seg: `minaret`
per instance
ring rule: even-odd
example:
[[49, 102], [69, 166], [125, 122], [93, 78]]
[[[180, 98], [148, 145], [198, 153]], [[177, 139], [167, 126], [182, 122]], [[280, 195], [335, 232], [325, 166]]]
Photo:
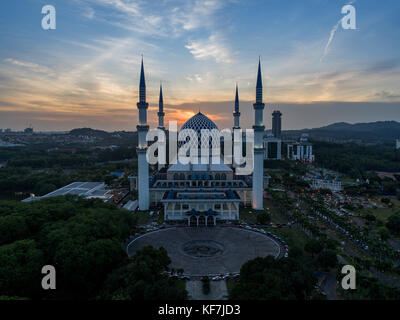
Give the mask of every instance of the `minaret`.
[[265, 127], [263, 124], [263, 110], [265, 106], [262, 100], [263, 89], [262, 85], [261, 66], [260, 59], [259, 59], [257, 79], [256, 92], [256, 102], [253, 106], [255, 113], [255, 119], [253, 128], [254, 130], [254, 160], [253, 183], [253, 188], [252, 203], [253, 209], [258, 210], [263, 210], [263, 180], [264, 170], [263, 166], [264, 160], [264, 153], [263, 140]]
[[240, 155], [242, 150], [241, 141], [242, 140], [239, 140], [235, 139], [235, 131], [240, 131], [240, 137], [241, 133], [239, 121], [240, 117], [239, 106], [238, 85], [236, 84], [235, 105], [233, 114], [234, 118], [234, 123], [232, 135], [233, 135], [233, 142], [232, 163], [232, 167], [235, 168], [240, 164], [235, 162], [235, 149], [239, 156]]
[[139, 91], [139, 101], [137, 105], [139, 112], [139, 124], [137, 125], [138, 139], [137, 156], [138, 154], [138, 189], [139, 205], [139, 209], [143, 211], [149, 209], [149, 165], [146, 158], [147, 146], [146, 137], [149, 127], [147, 124], [147, 114], [148, 104], [146, 101], [146, 90], [143, 60], [142, 56], [141, 69]]
[[233, 114], [234, 118], [234, 125], [233, 129], [240, 129], [239, 120], [240, 116], [239, 107], [239, 101], [238, 90], [238, 86], [236, 83], [236, 88], [235, 105], [235, 109]]
[[[165, 133], [164, 118], [165, 114], [163, 108], [163, 99], [162, 86], [160, 83], [159, 105], [158, 120], [158, 129], [163, 130]], [[158, 170], [161, 170], [164, 166], [162, 163], [161, 165], [159, 161], [158, 164]]]
[[163, 99], [162, 86], [160, 83], [159, 105], [158, 120], [158, 128], [161, 129], [165, 129], [164, 124], [164, 118], [165, 114], [163, 110]]

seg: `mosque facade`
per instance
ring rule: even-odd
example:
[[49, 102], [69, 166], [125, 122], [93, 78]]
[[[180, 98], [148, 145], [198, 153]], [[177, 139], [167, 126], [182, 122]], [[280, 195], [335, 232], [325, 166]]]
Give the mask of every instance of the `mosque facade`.
[[[239, 210], [241, 206], [251, 207], [256, 210], [263, 210], [263, 191], [268, 181], [264, 175], [263, 163], [265, 150], [263, 142], [265, 128], [263, 124], [263, 112], [261, 64], [259, 60], [256, 90], [256, 101], [253, 106], [254, 110], [254, 169], [251, 175], [237, 175], [235, 169], [235, 165], [225, 164], [222, 159], [205, 164], [200, 161], [183, 164], [179, 162], [167, 165], [158, 165], [155, 172], [149, 177], [149, 165], [146, 159], [147, 146], [146, 135], [149, 129], [147, 122], [147, 114], [146, 89], [144, 68], [142, 59], [140, 79], [138, 108], [139, 114], [137, 155], [138, 153], [138, 174], [130, 176], [131, 188], [136, 189], [138, 193], [139, 210], [145, 211], [152, 207], [162, 207], [165, 221], [183, 221], [192, 226], [209, 226], [216, 225], [218, 221], [239, 221]], [[181, 129], [193, 129], [198, 135], [200, 145], [202, 137], [201, 129], [218, 130], [217, 125], [205, 115], [199, 112], [184, 123]], [[240, 129], [240, 118], [238, 89], [236, 85], [236, 92], [233, 116], [233, 130]], [[158, 128], [164, 131], [164, 107], [162, 89], [160, 85], [158, 121]], [[216, 141], [213, 136], [212, 141]]]

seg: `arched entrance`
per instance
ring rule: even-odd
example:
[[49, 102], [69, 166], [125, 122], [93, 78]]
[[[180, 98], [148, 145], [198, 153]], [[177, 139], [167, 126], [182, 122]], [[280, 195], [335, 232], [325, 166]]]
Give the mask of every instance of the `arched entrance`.
[[190, 215], [190, 226], [195, 227], [197, 226], [197, 220], [196, 216], [192, 215], [191, 217]]
[[212, 216], [208, 216], [207, 219], [207, 226], [213, 226], [215, 225], [214, 221], [214, 217]]
[[205, 226], [205, 221], [206, 223], [205, 216], [199, 216], [198, 221], [198, 226]]

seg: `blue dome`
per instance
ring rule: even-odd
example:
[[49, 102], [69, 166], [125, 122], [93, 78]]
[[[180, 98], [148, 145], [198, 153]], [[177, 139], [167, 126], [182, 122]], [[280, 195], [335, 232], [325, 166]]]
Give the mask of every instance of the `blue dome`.
[[215, 129], [219, 129], [218, 128], [215, 123], [206, 116], [200, 112], [185, 122], [181, 128], [181, 130], [186, 129], [192, 129], [196, 131], [198, 135], [200, 135], [202, 129], [208, 129], [210, 130]]
[[[195, 131], [198, 137], [198, 148], [201, 148], [201, 141], [207, 139], [207, 135], [203, 138], [201, 135], [201, 130], [204, 129], [212, 130], [214, 129], [219, 130], [215, 123], [206, 116], [200, 112], [185, 122], [182, 126], [180, 130], [181, 131], [185, 129], [191, 129]], [[219, 133], [211, 132], [211, 138], [209, 138], [209, 142], [210, 148], [219, 145]], [[186, 141], [189, 141], [189, 137], [187, 137]], [[180, 142], [179, 145], [183, 145]]]

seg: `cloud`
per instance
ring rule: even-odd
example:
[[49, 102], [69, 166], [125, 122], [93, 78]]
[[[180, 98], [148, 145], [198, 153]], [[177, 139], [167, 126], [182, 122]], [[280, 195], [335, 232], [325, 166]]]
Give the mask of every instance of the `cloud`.
[[170, 21], [172, 25], [176, 28], [182, 28], [187, 31], [205, 27], [209, 27], [213, 24], [214, 20], [214, 16], [219, 10], [223, 8], [227, 1], [224, 2], [219, 0], [196, 0], [194, 1], [187, 1], [186, 6], [182, 7], [174, 7], [171, 11], [171, 16]]
[[11, 64], [21, 67], [29, 69], [36, 72], [45, 73], [51, 73], [51, 69], [45, 66], [42, 66], [38, 64], [30, 62], [22, 61], [10, 58], [5, 58], [4, 61]]
[[387, 101], [400, 100], [400, 93], [396, 93], [392, 91], [389, 91], [383, 90], [381, 91], [376, 93], [375, 96], [376, 97], [380, 100]]
[[232, 63], [233, 61], [230, 50], [228, 48], [224, 43], [220, 36], [213, 34], [207, 39], [190, 41], [185, 47], [190, 51], [194, 58], [200, 60], [204, 60], [212, 58], [218, 63]]

